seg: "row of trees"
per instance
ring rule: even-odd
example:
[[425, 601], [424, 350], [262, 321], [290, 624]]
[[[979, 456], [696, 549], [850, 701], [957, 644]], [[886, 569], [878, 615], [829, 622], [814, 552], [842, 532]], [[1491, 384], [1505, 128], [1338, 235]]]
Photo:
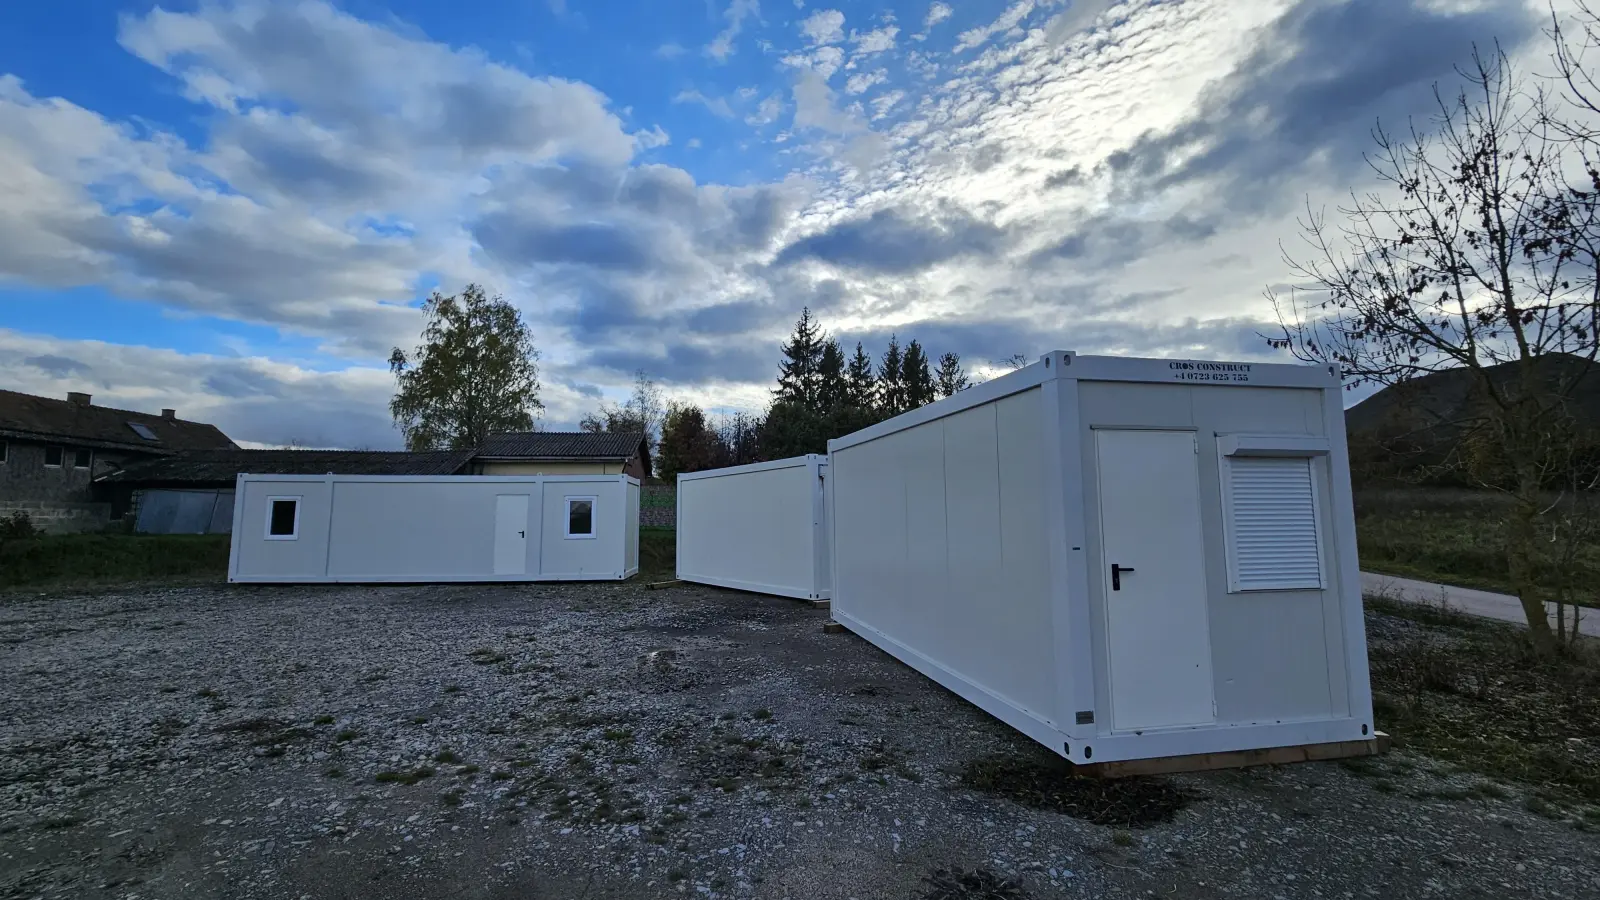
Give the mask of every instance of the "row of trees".
[[966, 389], [972, 383], [956, 353], [944, 353], [934, 368], [929, 355], [916, 339], [902, 346], [894, 335], [875, 365], [859, 341], [848, 358], [836, 337], [828, 335], [807, 307], [782, 348], [778, 379], [772, 403], [762, 416], [734, 415], [715, 421], [696, 405], [676, 402], [667, 405], [656, 461], [657, 475], [670, 480], [679, 473], [812, 453], [825, 453], [827, 441]]

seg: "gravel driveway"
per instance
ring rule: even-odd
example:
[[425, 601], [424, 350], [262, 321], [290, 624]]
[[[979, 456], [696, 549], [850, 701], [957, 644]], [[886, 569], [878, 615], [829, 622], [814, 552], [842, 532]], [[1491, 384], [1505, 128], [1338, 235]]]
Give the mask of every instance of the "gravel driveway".
[[1520, 794], [1403, 754], [1358, 764], [1315, 764], [1105, 785], [1064, 779], [1042, 750], [852, 635], [823, 635], [825, 614], [793, 601], [708, 589], [612, 585], [199, 588], [0, 598], [0, 897], [718, 897], [868, 898], [1185, 897], [1600, 897], [1600, 843], [1593, 834], [1525, 811]]

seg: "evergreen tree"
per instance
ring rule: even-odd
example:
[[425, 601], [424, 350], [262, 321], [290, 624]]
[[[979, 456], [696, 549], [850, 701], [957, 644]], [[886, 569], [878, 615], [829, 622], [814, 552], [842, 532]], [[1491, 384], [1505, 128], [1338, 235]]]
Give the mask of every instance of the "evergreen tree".
[[947, 352], [940, 357], [936, 380], [936, 390], [939, 397], [944, 398], [966, 389], [970, 386], [970, 380], [961, 365], [959, 355], [952, 352]]
[[530, 331], [512, 304], [497, 296], [491, 298], [476, 284], [468, 284], [459, 296], [445, 296], [435, 292], [422, 306], [426, 321], [421, 344], [411, 355], [395, 347], [388, 361], [398, 386], [389, 408], [409, 450], [465, 449], [479, 446], [490, 434], [531, 430], [543, 405], [539, 398], [538, 357]]
[[892, 335], [888, 347], [883, 356], [877, 378], [876, 404], [879, 410], [887, 416], [895, 415], [908, 409], [903, 370], [902, 352], [896, 336]]
[[850, 386], [846, 378], [844, 354], [836, 338], [830, 337], [824, 344], [819, 362], [817, 411], [827, 416], [849, 404]]
[[854, 354], [849, 362], [846, 377], [848, 393], [847, 398], [849, 407], [860, 410], [872, 409], [875, 404], [876, 381], [873, 372], [873, 365], [869, 356], [864, 352], [862, 344], [858, 341]]
[[907, 409], [914, 409], [933, 402], [936, 398], [936, 385], [930, 370], [929, 359], [917, 340], [912, 340], [906, 347], [902, 361], [902, 379]]
[[791, 400], [777, 400], [770, 406], [760, 429], [759, 440], [759, 457], [764, 460], [781, 459], [811, 453], [827, 453], [826, 443], [830, 436], [823, 416], [799, 402]]
[[817, 409], [820, 383], [820, 370], [824, 346], [820, 328], [806, 307], [802, 313], [789, 340], [782, 348], [784, 359], [780, 364], [779, 382], [775, 392], [776, 400], [796, 401], [813, 410]]

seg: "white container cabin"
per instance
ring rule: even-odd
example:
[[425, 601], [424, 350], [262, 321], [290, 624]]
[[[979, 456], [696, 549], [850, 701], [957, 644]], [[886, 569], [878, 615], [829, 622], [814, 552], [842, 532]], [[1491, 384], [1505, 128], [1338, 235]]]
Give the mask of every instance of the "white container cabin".
[[844, 626], [1077, 764], [1374, 740], [1340, 378], [1334, 369], [1291, 365], [1097, 357], [1055, 351], [1031, 366], [829, 443], [829, 487], [832, 497], [833, 617]]
[[503, 476], [240, 475], [237, 479], [229, 573], [231, 582], [490, 582], [619, 580], [635, 574], [638, 568], [639, 481], [627, 475]]
[[815, 454], [781, 460], [678, 475], [676, 498], [676, 571], [680, 580], [817, 601], [831, 597], [831, 580], [824, 485], [828, 468], [827, 457]]

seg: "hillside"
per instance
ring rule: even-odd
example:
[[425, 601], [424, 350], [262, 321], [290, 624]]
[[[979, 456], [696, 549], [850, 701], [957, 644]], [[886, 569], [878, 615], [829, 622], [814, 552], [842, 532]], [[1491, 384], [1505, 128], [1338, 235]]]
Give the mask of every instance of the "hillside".
[[[1472, 372], [1461, 368], [1442, 371], [1386, 388], [1345, 411], [1354, 474], [1359, 481], [1401, 476], [1420, 467], [1435, 466], [1445, 461], [1474, 424], [1477, 404], [1484, 402], [1480, 385]], [[1544, 390], [1559, 391], [1572, 385], [1565, 404], [1582, 429], [1600, 433], [1600, 364], [1563, 354], [1543, 357], [1533, 363]], [[1520, 375], [1516, 363], [1507, 363], [1486, 369], [1492, 382], [1513, 387]]]

